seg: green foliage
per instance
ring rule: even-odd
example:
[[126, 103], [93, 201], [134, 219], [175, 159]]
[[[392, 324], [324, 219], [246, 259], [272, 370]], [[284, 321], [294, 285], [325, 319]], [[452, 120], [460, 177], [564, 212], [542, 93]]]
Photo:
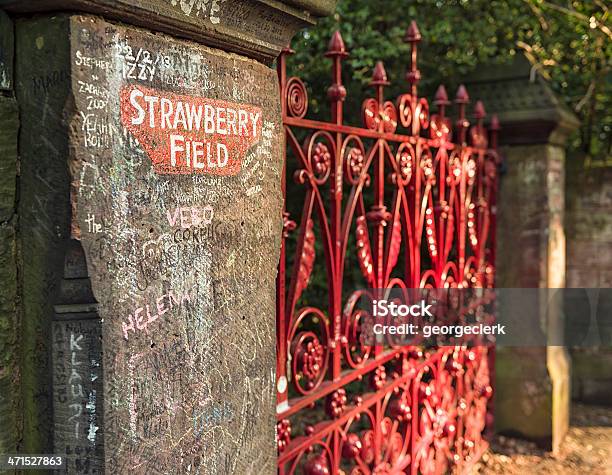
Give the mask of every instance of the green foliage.
[[[404, 78], [410, 63], [409, 46], [402, 41], [411, 20], [416, 20], [423, 38], [419, 46], [419, 68], [422, 74], [419, 90], [420, 95], [431, 99], [439, 83], [444, 83], [452, 99], [460, 78], [476, 74], [482, 65], [511, 62], [515, 55], [524, 54], [550, 82], [557, 94], [580, 118], [582, 126], [570, 144], [570, 149], [580, 155], [602, 160], [611, 159], [612, 131], [612, 82], [611, 78], [612, 36], [608, 6], [601, 0], [568, 1], [561, 0], [339, 0], [336, 13], [296, 36], [292, 46], [296, 53], [288, 59], [289, 73], [300, 77], [306, 82], [310, 101], [308, 117], [330, 120], [326, 91], [331, 82], [330, 60], [323, 57], [334, 30], [340, 30], [350, 55], [343, 63], [343, 78], [348, 94], [344, 110], [346, 123], [359, 124], [361, 101], [373, 93], [368, 85], [376, 61], [383, 60], [391, 85], [386, 91], [386, 96], [392, 98], [407, 90], [408, 85]], [[315, 226], [317, 263], [308, 287], [302, 296], [301, 303], [325, 308], [329, 290], [324, 268], [321, 264], [324, 260], [320, 229]], [[343, 292], [365, 287], [357, 261], [345, 264]], [[293, 217], [301, 214], [300, 188], [289, 180], [287, 206]], [[290, 257], [295, 252], [294, 236], [288, 242]], [[348, 252], [347, 259], [355, 259], [354, 252]]]
[[360, 104], [355, 101], [362, 99], [376, 61], [382, 59], [393, 84], [388, 95], [392, 97], [407, 87], [402, 79], [409, 64], [409, 48], [402, 40], [410, 20], [416, 20], [423, 37], [420, 47], [419, 65], [423, 78], [419, 86], [421, 94], [430, 98], [438, 83], [444, 83], [452, 94], [459, 78], [474, 73], [481, 64], [509, 62], [515, 54], [525, 53], [546, 77], [550, 78], [553, 88], [581, 119], [582, 128], [571, 145], [583, 155], [604, 158], [611, 154], [612, 104], [612, 84], [611, 77], [612, 37], [609, 10], [604, 1], [482, 0], [340, 0], [335, 15], [320, 20], [316, 26], [305, 31], [295, 39], [293, 46], [297, 53], [288, 61], [292, 73], [301, 77], [308, 83], [311, 102], [310, 116], [327, 116], [325, 93], [330, 81], [329, 61], [322, 59], [333, 30], [340, 30], [350, 55], [344, 63], [344, 76], [349, 94], [346, 108], [349, 122], [356, 123]]

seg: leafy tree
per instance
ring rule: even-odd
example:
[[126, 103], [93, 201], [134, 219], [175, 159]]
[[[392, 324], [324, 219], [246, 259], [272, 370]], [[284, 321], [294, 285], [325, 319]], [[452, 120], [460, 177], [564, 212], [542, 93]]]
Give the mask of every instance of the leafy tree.
[[293, 46], [296, 53], [289, 61], [290, 71], [305, 80], [309, 86], [312, 114], [320, 116], [327, 114], [325, 94], [330, 81], [330, 62], [322, 59], [333, 30], [340, 30], [350, 55], [344, 63], [344, 81], [349, 92], [346, 108], [349, 122], [358, 123], [359, 107], [376, 61], [383, 60], [393, 86], [388, 91], [389, 97], [394, 97], [408, 86], [402, 79], [409, 64], [409, 46], [401, 41], [411, 20], [415, 19], [424, 38], [420, 45], [419, 66], [423, 78], [419, 86], [420, 94], [430, 98], [440, 82], [453, 89], [458, 79], [476, 71], [481, 64], [509, 62], [514, 55], [524, 53], [551, 82], [552, 86], [581, 119], [582, 127], [571, 144], [572, 149], [590, 157], [606, 158], [610, 156], [612, 143], [612, 82], [611, 78], [612, 38], [609, 9], [604, 0], [565, 1], [519, 0], [340, 0], [333, 16], [320, 20], [315, 27], [305, 30], [295, 40]]

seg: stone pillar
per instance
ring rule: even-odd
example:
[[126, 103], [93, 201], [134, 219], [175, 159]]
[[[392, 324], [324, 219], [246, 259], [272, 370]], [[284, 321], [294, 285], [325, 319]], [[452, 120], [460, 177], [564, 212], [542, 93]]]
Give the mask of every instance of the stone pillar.
[[[24, 1], [0, 0], [15, 22], [16, 52], [16, 91], [20, 112], [19, 242], [21, 247], [22, 329], [24, 428], [22, 452], [67, 454], [69, 473], [276, 473], [275, 416], [275, 281], [282, 225], [281, 213], [282, 129], [277, 77], [268, 65], [296, 31], [333, 6], [329, 2], [207, 1]], [[56, 14], [46, 12], [58, 8], [88, 13]], [[42, 11], [43, 15], [20, 17], [21, 12]]]
[[607, 331], [599, 327], [604, 324], [604, 307], [611, 297], [612, 279], [612, 255], [609, 250], [612, 245], [612, 158], [594, 158], [581, 156], [572, 161], [568, 168], [568, 179], [566, 185], [567, 237], [567, 287], [605, 289], [597, 292], [597, 302], [593, 302], [591, 315], [585, 315], [585, 321], [590, 316], [592, 325], [590, 347], [584, 348], [575, 347], [571, 349], [572, 363], [572, 398], [581, 402], [612, 405], [612, 349], [610, 339], [611, 329], [609, 320]]
[[[505, 160], [506, 173], [501, 180], [498, 207], [497, 275], [495, 284], [499, 288], [565, 288], [564, 176], [565, 162], [565, 140], [578, 126], [578, 120], [555, 96], [543, 79], [522, 56], [509, 66], [500, 66], [479, 72], [478, 79], [469, 85], [472, 96], [486, 102], [489, 112], [498, 114], [502, 128], [500, 135], [501, 153]], [[498, 432], [515, 433], [537, 441], [555, 452], [568, 429], [570, 393], [570, 363], [566, 347], [551, 346], [535, 348], [498, 348], [496, 359], [495, 426]], [[551, 333], [563, 332], [560, 308], [541, 316], [542, 325]]]
[[12, 20], [0, 10], [0, 283], [0, 363], [0, 429], [0, 454], [15, 453], [21, 433], [18, 415], [21, 411], [19, 394], [20, 380], [17, 349], [18, 342], [17, 293], [17, 244], [16, 237], [17, 219], [15, 211], [16, 199], [17, 142], [19, 125], [18, 120], [18, 109], [13, 90], [13, 56], [14, 44]]

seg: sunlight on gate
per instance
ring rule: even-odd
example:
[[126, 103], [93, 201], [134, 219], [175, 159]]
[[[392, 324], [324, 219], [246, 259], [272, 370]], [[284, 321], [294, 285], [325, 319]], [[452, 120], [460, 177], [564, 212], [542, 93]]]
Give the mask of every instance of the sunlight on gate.
[[[341, 78], [341, 63], [347, 52], [339, 32], [332, 37], [326, 56], [332, 59], [332, 83], [327, 92], [333, 114], [329, 123], [306, 119], [309, 96], [301, 79], [286, 76], [286, 50], [278, 60], [283, 119], [287, 146], [283, 190], [290, 203], [298, 200], [302, 211], [291, 214], [285, 210], [277, 299], [277, 362], [279, 474], [340, 474], [443, 473], [449, 470], [463, 471], [477, 460], [486, 446], [482, 433], [492, 421], [490, 413], [492, 349], [457, 347], [429, 348], [361, 345], [359, 338], [364, 312], [357, 302], [372, 296], [346, 280], [358, 267], [362, 280], [361, 289], [387, 288], [493, 287], [495, 271], [495, 204], [497, 185], [497, 119], [493, 116], [488, 132], [483, 125], [485, 111], [481, 102], [475, 103], [473, 126], [465, 116], [469, 98], [464, 86], [457, 91], [455, 121], [447, 117], [449, 101], [442, 85], [435, 95], [436, 114], [430, 116], [428, 101], [418, 96], [417, 46], [422, 37], [413, 21], [405, 36], [413, 54], [408, 72], [409, 92], [400, 96], [395, 103], [385, 99], [384, 90], [389, 83], [381, 62], [375, 66], [371, 83], [375, 94], [362, 102], [362, 128], [344, 124], [343, 105], [347, 93]], [[304, 302], [310, 281], [320, 268], [325, 277], [329, 295], [326, 301]]]

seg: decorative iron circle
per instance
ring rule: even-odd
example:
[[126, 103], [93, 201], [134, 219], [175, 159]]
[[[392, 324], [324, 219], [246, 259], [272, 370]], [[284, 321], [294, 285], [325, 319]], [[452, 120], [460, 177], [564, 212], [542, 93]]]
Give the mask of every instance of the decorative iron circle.
[[427, 129], [429, 122], [429, 104], [425, 98], [421, 98], [419, 101], [419, 109], [418, 118], [421, 129]]
[[469, 133], [472, 145], [477, 148], [485, 149], [488, 144], [486, 129], [480, 125], [471, 128]]
[[346, 407], [348, 399], [345, 388], [341, 388], [328, 396], [326, 402], [326, 412], [328, 416], [332, 418], [336, 418], [340, 417], [343, 413]]
[[397, 166], [399, 173], [397, 177], [399, 184], [406, 186], [412, 178], [414, 166], [414, 150], [411, 144], [404, 142], [399, 146], [396, 156]]
[[283, 419], [277, 423], [277, 448], [279, 452], [282, 452], [286, 447], [289, 444], [292, 430], [290, 422], [288, 419]]
[[329, 174], [331, 166], [331, 154], [326, 144], [319, 142], [314, 146], [311, 158], [312, 170], [315, 176], [319, 180], [325, 180]]
[[447, 183], [450, 185], [457, 185], [461, 182], [462, 168], [461, 160], [456, 152], [453, 152], [451, 156], [448, 160], [448, 170]]
[[300, 372], [306, 379], [308, 389], [312, 389], [314, 386], [314, 381], [318, 378], [322, 371], [323, 367], [324, 353], [324, 349], [317, 337], [311, 333], [308, 339], [305, 339], [301, 346], [297, 348], [296, 355], [297, 367]]
[[357, 147], [350, 147], [347, 152], [346, 161], [347, 166], [346, 169], [347, 177], [348, 181], [352, 184], [356, 184], [358, 181], [363, 170], [365, 166], [365, 158], [363, 153], [361, 149]]
[[476, 176], [477, 166], [476, 161], [472, 158], [471, 158], [467, 161], [466, 166], [466, 174], [468, 185], [473, 185], [475, 181]]
[[308, 96], [306, 88], [303, 82], [298, 77], [292, 77], [287, 82], [285, 94], [287, 109], [287, 114], [292, 117], [303, 118], [306, 114], [308, 106]]
[[424, 149], [421, 156], [419, 164], [421, 168], [422, 172], [422, 176], [425, 183], [433, 186], [436, 182], [436, 176], [434, 166], [434, 160], [430, 153], [428, 149]]
[[373, 130], [377, 130], [381, 119], [379, 113], [378, 107], [378, 103], [374, 98], [369, 98], [363, 101], [362, 108], [362, 117], [364, 126], [368, 129]]
[[383, 118], [383, 127], [385, 133], [393, 133], [396, 131], [398, 122], [396, 109], [394, 105], [391, 101], [386, 101], [383, 106], [382, 112]]
[[430, 138], [435, 139], [446, 141], [450, 140], [451, 128], [451, 124], [449, 119], [445, 117], [444, 118], [438, 115], [432, 115], [430, 123]]
[[[353, 293], [348, 300], [343, 310], [344, 330], [344, 338], [346, 342], [345, 349], [345, 355], [347, 363], [353, 368], [356, 368], [363, 364], [370, 356], [372, 348], [362, 344], [361, 336], [363, 332], [372, 333], [371, 325], [373, 324], [371, 319], [366, 311], [358, 308], [358, 301], [363, 298], [370, 303], [373, 297], [366, 291], [361, 290]], [[371, 307], [371, 303], [365, 304]]]
[[413, 113], [412, 112], [412, 103], [411, 105], [412, 96], [409, 94], [402, 94], [398, 99], [398, 105], [399, 117], [401, 125], [405, 128], [411, 127]]
[[360, 454], [363, 447], [360, 437], [354, 433], [349, 433], [346, 438], [343, 444], [341, 453], [343, 458], [349, 460], [357, 458]]

